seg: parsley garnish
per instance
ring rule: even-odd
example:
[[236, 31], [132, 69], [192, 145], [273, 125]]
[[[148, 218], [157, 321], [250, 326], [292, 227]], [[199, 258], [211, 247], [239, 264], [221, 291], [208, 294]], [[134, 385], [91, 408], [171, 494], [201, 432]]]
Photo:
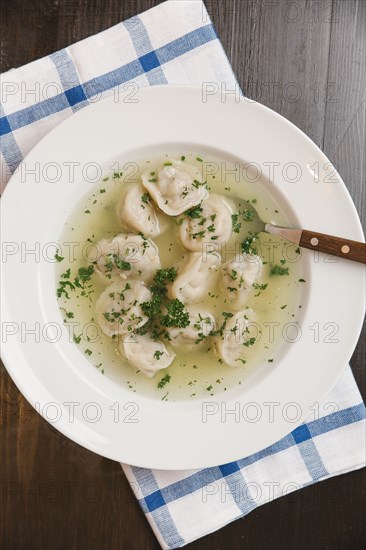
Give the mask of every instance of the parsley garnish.
[[185, 215], [193, 219], [195, 219], [200, 218], [203, 210], [200, 204], [191, 208], [184, 212]]
[[82, 267], [78, 269], [78, 279], [82, 281], [82, 283], [89, 282], [94, 272], [94, 267], [95, 266], [91, 265], [86, 268]]
[[63, 279], [59, 281], [59, 286], [56, 293], [59, 299], [63, 294], [67, 300], [69, 297], [68, 290], [73, 292], [76, 288], [80, 288], [82, 290], [81, 295], [84, 296], [88, 295], [89, 296], [92, 292], [86, 292], [87, 288], [90, 288], [90, 285], [86, 286], [86, 283], [89, 282], [94, 272], [94, 267], [95, 266], [91, 265], [86, 268], [83, 267], [79, 268], [77, 275], [71, 283], [70, 279], [71, 275], [71, 271], [70, 267], [65, 273], [61, 274], [61, 279]]
[[169, 327], [184, 328], [188, 326], [190, 322], [189, 318], [189, 314], [186, 310], [184, 304], [178, 299], [174, 299], [166, 304], [167, 313], [161, 317], [160, 321], [162, 326]]
[[248, 222], [249, 222], [253, 221], [254, 217], [254, 211], [252, 210], [244, 210], [242, 214], [243, 214], [243, 219]]
[[171, 378], [171, 375], [167, 374], [159, 381], [158, 386], [158, 388], [162, 389], [163, 388], [164, 388], [166, 384], [170, 382]]
[[289, 268], [287, 267], [282, 267], [278, 265], [274, 265], [271, 269], [270, 274], [270, 276], [280, 276], [289, 275]]
[[254, 344], [256, 340], [256, 339], [257, 338], [253, 337], [251, 338], [250, 338], [246, 341], [244, 342], [244, 346], [248, 347], [254, 345]]
[[60, 262], [64, 260], [64, 257], [60, 256], [57, 252], [54, 257], [58, 263], [59, 262]]
[[258, 233], [251, 234], [251, 232], [248, 237], [241, 243], [241, 249], [244, 253], [252, 255], [257, 255], [258, 250], [256, 246], [254, 246], [254, 244], [258, 239]]
[[268, 283], [264, 284], [259, 284], [255, 283], [252, 285], [254, 289], [259, 290], [264, 290], [268, 287]]
[[171, 266], [171, 268], [157, 270], [157, 271], [154, 277], [154, 282], [160, 284], [164, 285], [167, 282], [173, 282], [177, 276], [177, 272], [175, 268]]
[[239, 213], [235, 213], [237, 214], [232, 214], [232, 224], [233, 232], [238, 233], [239, 233], [241, 228], [241, 224], [242, 223], [238, 222], [239, 217]]
[[147, 192], [148, 193], [144, 193], [141, 197], [142, 202], [146, 204], [148, 204], [150, 202], [151, 198], [150, 194]]
[[113, 268], [113, 262], [118, 269], [126, 271], [130, 271], [131, 269], [131, 265], [130, 263], [125, 261], [120, 258], [115, 254], [107, 254], [108, 261], [104, 263], [107, 271], [111, 271]]

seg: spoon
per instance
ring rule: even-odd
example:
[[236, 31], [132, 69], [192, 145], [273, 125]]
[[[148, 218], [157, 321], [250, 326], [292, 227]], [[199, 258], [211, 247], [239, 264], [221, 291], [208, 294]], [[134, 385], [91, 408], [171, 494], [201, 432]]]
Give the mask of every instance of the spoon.
[[250, 208], [253, 210], [257, 223], [260, 228], [258, 232], [264, 232], [278, 235], [300, 247], [340, 257], [362, 263], [366, 264], [366, 243], [364, 243], [338, 237], [298, 228], [292, 228], [279, 226], [269, 223], [267, 223], [262, 220], [254, 206], [250, 203]]

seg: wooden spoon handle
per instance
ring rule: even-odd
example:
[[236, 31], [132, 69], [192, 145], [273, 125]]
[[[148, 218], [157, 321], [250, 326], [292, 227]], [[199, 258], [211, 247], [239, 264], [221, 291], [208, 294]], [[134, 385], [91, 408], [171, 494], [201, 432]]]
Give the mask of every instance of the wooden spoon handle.
[[317, 250], [321, 252], [344, 258], [362, 263], [366, 263], [366, 243], [359, 242], [338, 237], [328, 235], [306, 230], [302, 230], [299, 242], [300, 246], [308, 249]]

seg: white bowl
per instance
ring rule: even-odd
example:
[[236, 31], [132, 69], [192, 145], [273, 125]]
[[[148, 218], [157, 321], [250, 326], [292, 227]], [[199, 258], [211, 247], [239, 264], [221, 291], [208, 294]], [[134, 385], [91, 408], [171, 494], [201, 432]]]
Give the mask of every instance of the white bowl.
[[[239, 102], [216, 94], [203, 100], [201, 88], [158, 86], [139, 90], [136, 103], [129, 103], [112, 96], [78, 112], [50, 132], [30, 153], [9, 182], [2, 200], [3, 284], [2, 314], [4, 362], [12, 378], [30, 403], [61, 432], [85, 447], [109, 458], [139, 466], [166, 469], [189, 469], [223, 464], [256, 452], [286, 435], [314, 412], [314, 404], [320, 401], [333, 386], [350, 358], [360, 333], [364, 310], [364, 273], [362, 265], [342, 259], [334, 259], [304, 251], [308, 282], [301, 319], [301, 338], [295, 343], [284, 342], [277, 366], [247, 386], [243, 385], [219, 395], [193, 401], [161, 402], [132, 392], [98, 373], [70, 340], [62, 321], [55, 295], [55, 264], [51, 261], [59, 238], [65, 222], [77, 202], [91, 187], [83, 183], [83, 170], [89, 162], [108, 167], [116, 160], [140, 158], [168, 147], [195, 150], [256, 163], [267, 173], [269, 162], [279, 163], [272, 189], [288, 209], [289, 219], [302, 227], [357, 240], [364, 240], [357, 213], [345, 186], [327, 158], [299, 129], [266, 107], [243, 98]], [[291, 165], [300, 167], [302, 177], [294, 183], [286, 174]], [[39, 257], [23, 254], [38, 243]], [[39, 338], [24, 333], [34, 326]], [[224, 413], [231, 410], [239, 411], [238, 416]], [[49, 182], [56, 175], [60, 176], [55, 184]], [[73, 182], [69, 174], [73, 165]]]

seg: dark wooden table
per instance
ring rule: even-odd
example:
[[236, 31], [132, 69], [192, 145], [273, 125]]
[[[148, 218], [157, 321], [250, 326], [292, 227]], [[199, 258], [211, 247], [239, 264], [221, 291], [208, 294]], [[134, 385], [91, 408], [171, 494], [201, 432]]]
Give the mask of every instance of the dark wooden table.
[[[337, 167], [351, 194], [361, 217], [365, 222], [366, 130], [366, 0], [292, 1], [207, 0], [208, 9], [244, 92], [290, 119], [317, 143]], [[1, 373], [1, 550], [148, 550], [160, 548], [118, 464], [98, 456], [75, 444], [56, 431], [35, 412], [20, 394], [2, 366]], [[250, 515], [191, 545], [191, 549], [303, 550], [346, 549], [358, 550], [366, 537], [365, 507], [366, 477], [364, 471], [357, 471], [307, 488], [255, 510]], [[2, 0], [1, 27], [1, 71], [22, 65], [106, 28], [161, 2], [154, 0]], [[351, 361], [356, 378], [365, 397], [365, 344], [360, 341]]]

